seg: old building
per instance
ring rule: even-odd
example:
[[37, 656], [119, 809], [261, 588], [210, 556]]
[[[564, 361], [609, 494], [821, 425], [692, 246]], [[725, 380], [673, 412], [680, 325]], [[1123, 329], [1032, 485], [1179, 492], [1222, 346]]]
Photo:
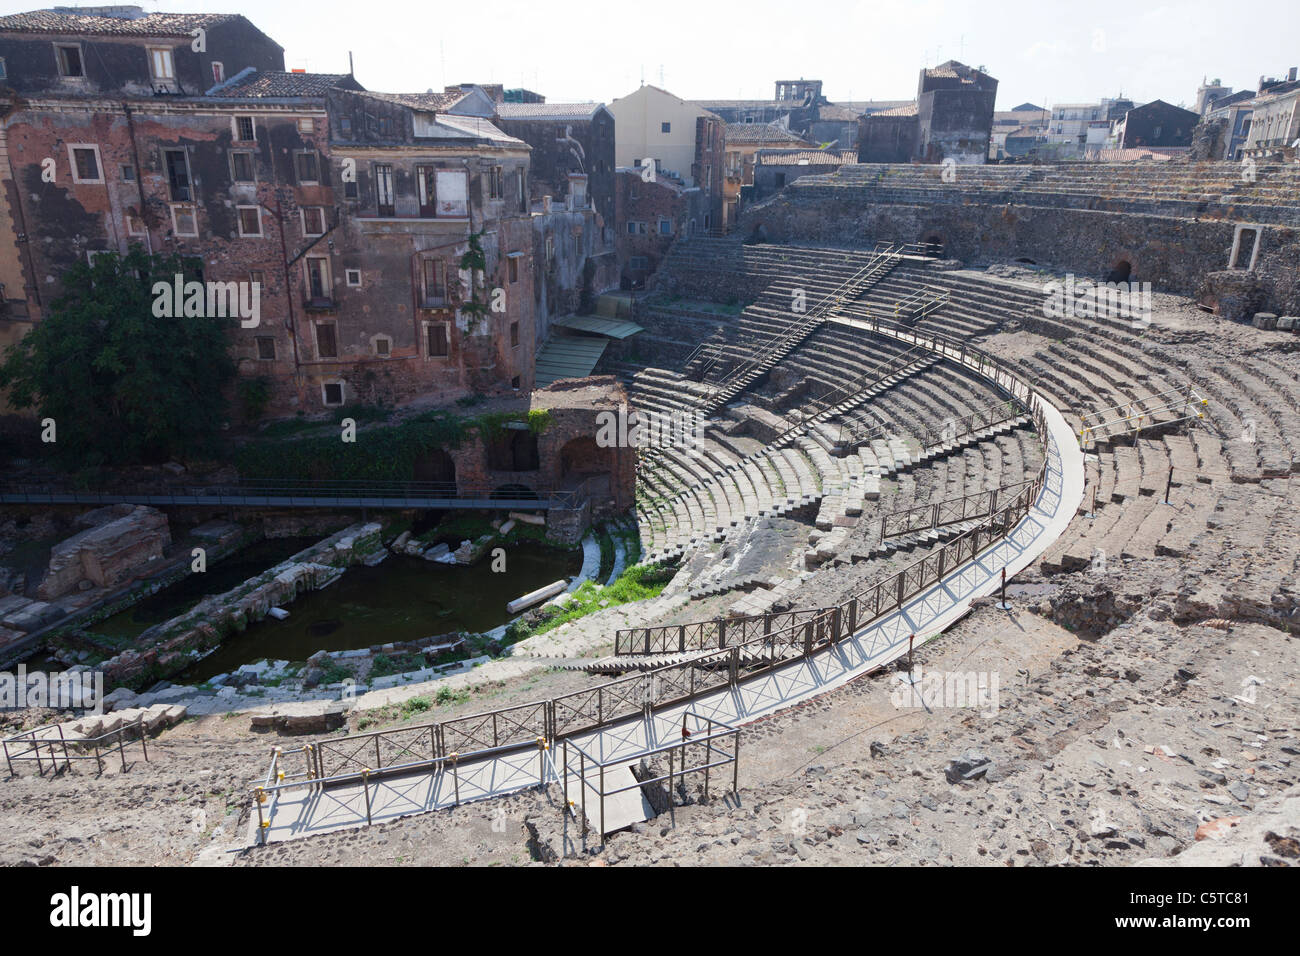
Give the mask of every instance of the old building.
[[920, 70], [917, 101], [862, 116], [859, 128], [858, 153], [860, 163], [914, 162], [941, 163], [947, 160], [960, 164], [983, 164], [989, 158], [997, 80], [980, 70], [952, 60], [935, 67]]
[[[393, 403], [531, 388], [535, 345], [535, 259], [561, 244], [535, 228], [529, 193], [529, 145], [494, 126], [495, 95], [469, 85], [439, 94], [385, 94], [366, 91], [351, 75], [284, 72], [280, 48], [240, 17], [121, 14], [112, 8], [94, 15], [26, 14], [0, 19], [0, 54], [15, 90], [4, 103], [5, 195], [0, 221], [0, 272], [10, 306], [0, 317], [0, 342], [17, 339], [58, 291], [59, 276], [75, 261], [131, 245], [199, 257], [208, 282], [242, 284], [258, 292], [258, 316], [231, 333], [241, 376], [265, 379], [271, 387], [270, 414], [314, 413], [352, 403]], [[191, 56], [195, 30], [205, 30], [205, 53]], [[481, 267], [461, 268], [475, 246], [481, 247]]]
[[861, 118], [858, 141], [859, 163], [903, 163], [915, 161], [919, 131], [918, 126], [918, 109], [916, 103], [909, 103], [865, 115]]
[[814, 145], [776, 123], [760, 124], [728, 123], [724, 129], [725, 151], [724, 176], [724, 228], [728, 228], [737, 221], [742, 209], [745, 187], [751, 187], [748, 191], [752, 198], [754, 180], [754, 158], [759, 150], [767, 148], [782, 148], [805, 149]]
[[592, 206], [612, 232], [614, 218], [613, 189], [615, 158], [615, 120], [613, 114], [601, 103], [560, 104], [540, 102], [505, 102], [497, 105], [498, 126], [507, 133], [529, 144], [532, 149], [530, 165], [530, 196], [537, 202], [547, 195], [561, 203], [573, 194], [577, 207]]
[[710, 206], [708, 194], [701, 188], [662, 177], [649, 180], [642, 175], [648, 167], [619, 168], [615, 178], [616, 218], [620, 225], [616, 241], [618, 261], [621, 267], [620, 286], [625, 289], [638, 289], [643, 287], [677, 237], [696, 234]]
[[1192, 132], [1199, 120], [1198, 113], [1158, 100], [1142, 105], [1129, 110], [1114, 125], [1114, 142], [1117, 147], [1125, 149], [1143, 147], [1191, 147]]
[[1243, 155], [1258, 160], [1295, 160], [1300, 150], [1300, 81], [1296, 77], [1296, 68], [1291, 68], [1287, 81], [1269, 84], [1254, 100], [1248, 136], [1241, 148]]
[[984, 72], [951, 60], [932, 69], [922, 70], [918, 90], [918, 127], [917, 156], [921, 161], [935, 163], [950, 159], [959, 164], [982, 164], [987, 160], [998, 81]]
[[754, 172], [754, 201], [758, 202], [778, 192], [788, 184], [806, 175], [822, 175], [835, 172], [840, 166], [857, 162], [857, 152], [852, 150], [770, 149], [762, 149], [756, 154]]

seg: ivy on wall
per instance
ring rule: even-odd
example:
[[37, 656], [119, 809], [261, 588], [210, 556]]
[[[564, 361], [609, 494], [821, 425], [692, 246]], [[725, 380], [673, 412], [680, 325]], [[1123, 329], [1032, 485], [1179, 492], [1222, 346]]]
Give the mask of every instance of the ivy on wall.
[[552, 423], [550, 410], [538, 409], [523, 415], [518, 412], [496, 412], [474, 417], [458, 417], [443, 411], [428, 412], [397, 424], [374, 426], [358, 432], [356, 442], [343, 443], [337, 435], [274, 441], [254, 441], [240, 447], [235, 453], [234, 463], [242, 478], [256, 480], [367, 481], [409, 481], [414, 478], [416, 463], [435, 451], [459, 447], [470, 434], [477, 432], [486, 442], [504, 435], [506, 423], [526, 420], [532, 433], [538, 435]]

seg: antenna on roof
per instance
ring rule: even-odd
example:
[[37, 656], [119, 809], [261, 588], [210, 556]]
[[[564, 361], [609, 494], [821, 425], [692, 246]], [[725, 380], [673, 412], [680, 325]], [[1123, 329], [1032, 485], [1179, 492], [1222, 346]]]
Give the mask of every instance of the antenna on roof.
[[354, 76], [353, 57], [352, 51], [348, 51], [349, 63], [349, 76]]

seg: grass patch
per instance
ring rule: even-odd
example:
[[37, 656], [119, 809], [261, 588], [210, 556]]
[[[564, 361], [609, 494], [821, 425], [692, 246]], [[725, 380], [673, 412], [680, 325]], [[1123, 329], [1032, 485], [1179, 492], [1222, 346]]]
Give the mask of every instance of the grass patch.
[[658, 596], [676, 573], [675, 569], [656, 564], [630, 566], [611, 586], [603, 587], [590, 580], [584, 582], [563, 606], [547, 606], [517, 620], [507, 627], [504, 637], [505, 644], [512, 644], [532, 636], [545, 633], [563, 624], [583, 617], [597, 610]]

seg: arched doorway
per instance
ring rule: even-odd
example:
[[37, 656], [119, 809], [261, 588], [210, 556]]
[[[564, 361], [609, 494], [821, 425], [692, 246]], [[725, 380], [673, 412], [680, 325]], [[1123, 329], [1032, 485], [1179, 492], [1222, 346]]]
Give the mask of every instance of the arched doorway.
[[1129, 282], [1132, 274], [1132, 266], [1128, 259], [1119, 259], [1113, 265], [1105, 280], [1112, 283]]
[[442, 449], [434, 449], [417, 458], [414, 464], [414, 481], [431, 484], [454, 491], [456, 487], [456, 472], [455, 463], [449, 453]]
[[526, 428], [505, 428], [487, 443], [487, 453], [489, 470], [517, 472], [538, 470], [540, 461], [538, 447], [537, 435]]

